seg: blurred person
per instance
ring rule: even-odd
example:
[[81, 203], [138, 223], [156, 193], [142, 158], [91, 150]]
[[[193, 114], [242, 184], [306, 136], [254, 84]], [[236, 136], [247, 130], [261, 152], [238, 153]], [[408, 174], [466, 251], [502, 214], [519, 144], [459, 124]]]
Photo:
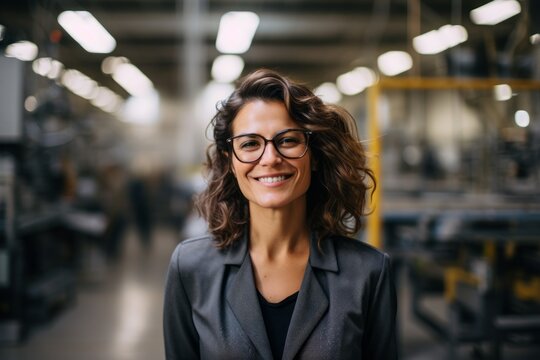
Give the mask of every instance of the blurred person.
[[115, 261], [121, 257], [123, 241], [128, 222], [129, 204], [128, 195], [126, 189], [128, 182], [128, 177], [126, 169], [120, 164], [113, 163], [106, 166], [103, 170], [101, 177], [101, 200], [107, 220], [107, 226], [106, 233], [104, 237], [104, 247], [108, 260]]
[[396, 295], [391, 273], [389, 256], [351, 237], [360, 229], [367, 195], [375, 185], [373, 175], [366, 165], [366, 155], [357, 137], [354, 119], [343, 108], [325, 104], [307, 88], [269, 70], [259, 70], [247, 76], [228, 99], [224, 101], [212, 121], [215, 142], [207, 151], [208, 188], [198, 198], [199, 210], [208, 223], [209, 234], [180, 242], [172, 256], [166, 283], [164, 309], [164, 337], [166, 359], [397, 359], [395, 326]]
[[143, 178], [138, 175], [133, 175], [128, 182], [128, 191], [134, 224], [139, 236], [141, 243], [146, 250], [149, 250], [151, 246], [151, 238], [153, 223], [150, 198], [148, 186]]

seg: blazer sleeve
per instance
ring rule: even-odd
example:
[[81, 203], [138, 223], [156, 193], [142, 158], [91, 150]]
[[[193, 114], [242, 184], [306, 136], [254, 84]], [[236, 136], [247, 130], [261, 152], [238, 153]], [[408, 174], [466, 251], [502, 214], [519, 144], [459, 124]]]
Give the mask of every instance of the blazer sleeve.
[[371, 298], [367, 320], [366, 332], [363, 342], [363, 359], [370, 359], [377, 360], [381, 359], [388, 360], [398, 359], [398, 354], [396, 334], [396, 317], [397, 305], [396, 292], [390, 265], [390, 260], [387, 254], [384, 254], [383, 259], [382, 269], [379, 274], [377, 284]]
[[165, 355], [167, 360], [188, 359], [199, 359], [199, 337], [194, 325], [192, 318], [192, 314], [191, 305], [185, 290], [179, 268], [179, 258], [182, 245], [178, 245], [172, 256], [168, 270], [164, 298], [163, 323], [165, 350]]

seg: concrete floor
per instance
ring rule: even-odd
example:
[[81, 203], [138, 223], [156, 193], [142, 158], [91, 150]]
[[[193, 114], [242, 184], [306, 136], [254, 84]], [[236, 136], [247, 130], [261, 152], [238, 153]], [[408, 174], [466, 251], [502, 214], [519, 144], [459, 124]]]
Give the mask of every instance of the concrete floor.
[[[88, 265], [95, 270], [94, 275], [99, 274], [91, 279], [86, 278], [79, 287], [76, 303], [56, 316], [50, 323], [34, 330], [23, 344], [8, 346], [0, 344], [0, 360], [28, 360], [32, 359], [53, 360], [73, 359], [84, 360], [138, 360], [163, 359], [164, 355], [162, 342], [162, 293], [166, 270], [170, 256], [178, 240], [177, 234], [170, 230], [159, 229], [155, 232], [153, 248], [150, 252], [144, 251], [137, 241], [136, 234], [131, 231], [127, 233], [124, 255], [119, 263], [105, 268], [99, 259]], [[445, 344], [438, 341], [412, 318], [407, 310], [407, 286], [402, 275], [400, 290], [400, 326], [402, 359], [415, 360], [444, 359], [446, 354]], [[540, 359], [540, 349], [506, 349], [504, 359]], [[472, 359], [472, 347], [464, 346], [459, 349], [459, 358]], [[431, 305], [435, 312], [444, 313], [444, 302], [434, 301]]]

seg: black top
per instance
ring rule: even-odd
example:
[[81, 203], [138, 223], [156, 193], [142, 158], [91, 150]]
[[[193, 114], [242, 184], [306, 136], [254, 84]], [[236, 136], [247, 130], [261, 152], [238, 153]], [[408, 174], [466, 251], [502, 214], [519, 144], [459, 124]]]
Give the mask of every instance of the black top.
[[269, 303], [258, 291], [258, 296], [267, 334], [274, 359], [281, 360], [283, 353], [287, 334], [289, 326], [298, 295], [298, 291], [278, 303]]

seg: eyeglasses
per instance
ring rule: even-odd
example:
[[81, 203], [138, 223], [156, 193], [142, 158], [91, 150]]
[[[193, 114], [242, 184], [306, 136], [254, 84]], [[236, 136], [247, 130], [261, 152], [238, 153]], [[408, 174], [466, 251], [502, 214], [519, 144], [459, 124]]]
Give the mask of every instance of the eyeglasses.
[[272, 142], [278, 153], [285, 158], [292, 159], [297, 159], [302, 157], [307, 153], [309, 137], [313, 132], [301, 129], [286, 129], [279, 132], [271, 139], [267, 139], [258, 134], [244, 134], [232, 137], [226, 140], [231, 146], [234, 154], [239, 161], [245, 163], [250, 163], [258, 161], [263, 155], [268, 142]]

